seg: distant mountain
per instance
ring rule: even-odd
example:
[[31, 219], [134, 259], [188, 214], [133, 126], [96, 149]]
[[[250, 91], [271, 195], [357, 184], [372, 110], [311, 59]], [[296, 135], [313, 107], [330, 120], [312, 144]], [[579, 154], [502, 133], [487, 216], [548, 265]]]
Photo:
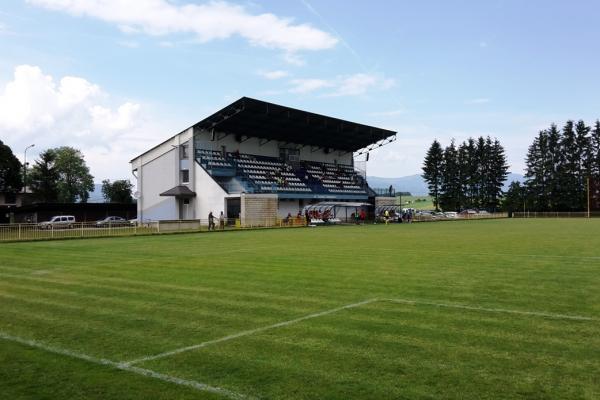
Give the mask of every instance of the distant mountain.
[[93, 191], [89, 193], [89, 197], [88, 202], [91, 203], [101, 203], [105, 202], [105, 201], [102, 194], [102, 185], [100, 184], [96, 184], [94, 185], [94, 189]]
[[[427, 185], [421, 176], [421, 175], [416, 174], [407, 176], [395, 178], [388, 178], [371, 176], [367, 177], [367, 181], [372, 188], [388, 188], [391, 184], [395, 189], [396, 191], [409, 192], [414, 195], [428, 195], [428, 189]], [[523, 174], [509, 173], [503, 189], [506, 191], [512, 181], [516, 181], [523, 182], [524, 180]]]

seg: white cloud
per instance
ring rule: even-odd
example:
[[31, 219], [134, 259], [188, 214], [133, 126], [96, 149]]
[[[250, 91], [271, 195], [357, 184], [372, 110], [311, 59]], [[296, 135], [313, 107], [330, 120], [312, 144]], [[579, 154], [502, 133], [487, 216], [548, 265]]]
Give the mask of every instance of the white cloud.
[[281, 70], [275, 70], [271, 71], [259, 71], [258, 74], [263, 77], [270, 80], [275, 80], [283, 78], [289, 76], [289, 72]]
[[14, 154], [20, 155], [21, 149], [32, 143], [36, 144], [35, 151], [41, 151], [47, 148], [65, 145], [76, 147], [83, 151], [97, 181], [105, 178], [129, 177], [129, 160], [158, 141], [161, 136], [155, 123], [151, 123], [142, 115], [141, 104], [129, 101], [117, 103], [97, 85], [81, 77], [66, 76], [58, 80], [46, 74], [37, 66], [22, 65], [15, 68], [13, 77], [0, 91], [0, 137], [13, 148]]
[[491, 102], [491, 99], [487, 98], [473, 98], [475, 99], [470, 99], [464, 102], [466, 103], [464, 104], [471, 105], [486, 104]]
[[289, 82], [294, 86], [289, 90], [291, 93], [304, 94], [308, 93], [324, 88], [329, 87], [333, 85], [332, 83], [322, 79], [294, 79]]
[[338, 39], [326, 32], [315, 28], [308, 24], [299, 24], [288, 18], [282, 18], [270, 13], [252, 15], [243, 6], [231, 4], [223, 1], [210, 1], [203, 4], [178, 4], [163, 0], [26, 0], [31, 4], [53, 10], [66, 12], [72, 15], [91, 17], [116, 24], [121, 31], [128, 33], [142, 32], [149, 35], [158, 36], [173, 34], [193, 34], [202, 42], [228, 38], [237, 35], [243, 37], [252, 45], [283, 50], [292, 54], [298, 51], [327, 49], [336, 45]]
[[304, 58], [293, 52], [287, 52], [283, 54], [283, 60], [287, 63], [291, 65], [298, 66], [298, 67], [303, 66], [306, 64], [306, 60]]
[[346, 96], [351, 96], [362, 95], [373, 89], [386, 90], [390, 88], [394, 85], [394, 80], [380, 77], [375, 75], [362, 73], [356, 73], [358, 74], [339, 76], [329, 80], [316, 78], [294, 79], [289, 82], [293, 86], [289, 91], [292, 93], [299, 93], [304, 94], [328, 88], [333, 88], [333, 91], [323, 94], [327, 97]]
[[121, 41], [117, 41], [117, 44], [123, 47], [132, 48], [136, 48], [140, 47], [140, 46], [139, 42], [132, 40], [119, 40]]

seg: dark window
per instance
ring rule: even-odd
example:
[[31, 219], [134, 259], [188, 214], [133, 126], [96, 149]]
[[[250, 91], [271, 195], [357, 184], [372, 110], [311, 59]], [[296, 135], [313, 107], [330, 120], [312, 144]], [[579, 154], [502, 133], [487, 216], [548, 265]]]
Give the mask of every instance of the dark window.
[[183, 159], [188, 159], [188, 145], [187, 143], [180, 145], [180, 158]]
[[183, 199], [183, 204], [185, 205], [189, 205], [190, 201], [188, 198], [184, 198], [186, 199]]
[[189, 183], [189, 170], [181, 170], [181, 183]]

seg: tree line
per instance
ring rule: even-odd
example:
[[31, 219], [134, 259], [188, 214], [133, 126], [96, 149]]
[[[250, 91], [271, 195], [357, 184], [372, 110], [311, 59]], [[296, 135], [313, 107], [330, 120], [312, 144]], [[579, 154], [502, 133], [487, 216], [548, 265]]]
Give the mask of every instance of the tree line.
[[[80, 150], [67, 146], [47, 149], [40, 153], [37, 159], [31, 167], [22, 164], [7, 145], [0, 141], [0, 192], [17, 194], [26, 186], [36, 202], [49, 203], [62, 203], [87, 202], [89, 198], [89, 193], [94, 190], [94, 181], [83, 155]], [[131, 194], [133, 185], [127, 180], [117, 180], [113, 182], [105, 179], [102, 183], [102, 191], [104, 199], [108, 202], [116, 202], [129, 203], [133, 201]]]
[[502, 193], [502, 188], [508, 174], [508, 166], [506, 160], [505, 150], [498, 139], [493, 139], [489, 137], [470, 138], [457, 146], [453, 139], [447, 147], [443, 148], [437, 140], [433, 141], [426, 154], [423, 167], [423, 177], [426, 182], [436, 210], [453, 211], [459, 211], [465, 209], [474, 209], [487, 210], [493, 212], [499, 210]]
[[576, 123], [570, 119], [560, 130], [554, 123], [547, 129], [540, 131], [529, 147], [525, 160], [526, 164], [525, 181], [523, 185], [518, 182], [512, 182], [506, 196], [506, 207], [510, 210], [555, 211], [582, 211], [587, 209], [587, 178], [600, 179], [600, 121], [597, 120], [593, 126], [588, 126], [581, 120]]

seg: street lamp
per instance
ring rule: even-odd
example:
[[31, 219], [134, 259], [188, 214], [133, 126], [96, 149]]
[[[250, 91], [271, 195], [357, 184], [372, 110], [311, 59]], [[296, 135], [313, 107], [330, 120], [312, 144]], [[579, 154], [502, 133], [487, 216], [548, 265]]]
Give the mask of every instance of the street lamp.
[[30, 144], [32, 145], [27, 146], [24, 151], [24, 166], [23, 164], [24, 170], [23, 188], [23, 192], [26, 193], [27, 181], [26, 183], [27, 167], [27, 150], [35, 146], [35, 144]]

